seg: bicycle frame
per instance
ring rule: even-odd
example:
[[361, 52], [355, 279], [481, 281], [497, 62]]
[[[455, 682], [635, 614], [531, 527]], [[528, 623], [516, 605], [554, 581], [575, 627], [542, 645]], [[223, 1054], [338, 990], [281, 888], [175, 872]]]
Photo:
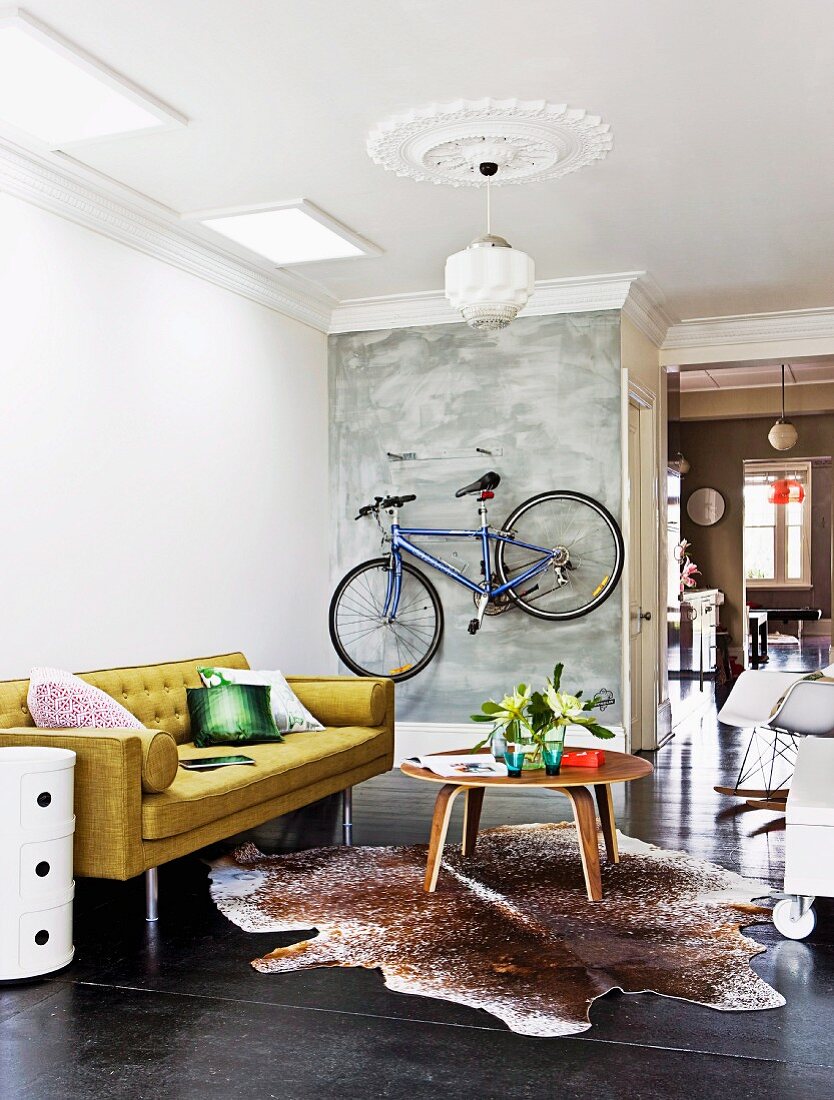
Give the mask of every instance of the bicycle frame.
[[[456, 582], [487, 602], [500, 596], [508, 590], [543, 573], [558, 556], [555, 550], [522, 542], [507, 534], [490, 530], [486, 521], [486, 509], [481, 508], [482, 526], [478, 529], [405, 528], [398, 524], [395, 513], [390, 529], [390, 551], [392, 568], [389, 572], [383, 616], [390, 621], [396, 619], [402, 587], [402, 552], [407, 553]], [[409, 541], [413, 537], [435, 537], [478, 540], [481, 546], [484, 580], [482, 584], [472, 581], [457, 568]], [[490, 543], [509, 543], [544, 555], [511, 581], [493, 586], [490, 564]]]

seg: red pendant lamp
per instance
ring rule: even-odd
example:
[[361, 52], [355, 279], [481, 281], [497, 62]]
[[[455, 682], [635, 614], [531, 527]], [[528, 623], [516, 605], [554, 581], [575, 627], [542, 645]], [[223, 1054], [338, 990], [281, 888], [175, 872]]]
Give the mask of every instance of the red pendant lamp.
[[776, 480], [771, 484], [768, 499], [769, 503], [777, 505], [798, 504], [804, 502], [805, 492], [803, 485], [797, 480], [792, 478], [782, 478]]

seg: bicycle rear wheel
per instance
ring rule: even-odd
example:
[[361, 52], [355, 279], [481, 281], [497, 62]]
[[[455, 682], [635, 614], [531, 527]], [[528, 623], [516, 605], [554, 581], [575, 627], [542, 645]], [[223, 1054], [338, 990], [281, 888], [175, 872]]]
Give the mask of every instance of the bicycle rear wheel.
[[341, 580], [331, 600], [329, 615], [330, 636], [337, 653], [344, 664], [358, 675], [381, 676], [400, 682], [415, 676], [427, 666], [437, 652], [444, 625], [442, 606], [434, 586], [416, 569], [406, 562], [402, 563], [402, 586], [396, 620], [390, 621], [383, 614], [391, 566], [388, 557], [364, 562], [354, 568]]
[[[566, 490], [542, 493], [525, 501], [506, 520], [502, 531], [511, 533], [520, 542], [559, 551], [559, 558], [540, 575], [509, 589], [508, 594], [515, 604], [531, 615], [552, 621], [569, 620], [586, 614], [598, 607], [611, 595], [621, 576], [624, 559], [624, 543], [618, 524], [604, 506], [584, 494]], [[538, 552], [507, 542], [498, 542], [496, 549], [496, 569], [502, 584], [511, 581], [536, 561]]]

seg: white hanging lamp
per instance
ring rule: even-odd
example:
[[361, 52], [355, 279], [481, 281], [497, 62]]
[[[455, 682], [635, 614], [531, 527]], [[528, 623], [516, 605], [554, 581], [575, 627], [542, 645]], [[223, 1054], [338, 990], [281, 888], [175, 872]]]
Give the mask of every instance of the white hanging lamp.
[[[374, 162], [402, 177], [455, 187], [483, 187], [486, 179], [489, 220], [490, 180], [501, 170], [494, 187], [538, 182], [560, 178], [605, 157], [614, 143], [610, 125], [581, 108], [539, 100], [481, 98], [428, 104], [382, 120], [367, 137], [367, 151]], [[492, 234], [489, 224], [486, 234], [446, 260], [445, 295], [472, 327], [489, 333], [506, 327], [526, 304], [533, 290], [534, 266], [531, 256], [511, 247], [504, 238]]]
[[798, 440], [798, 433], [793, 423], [785, 417], [785, 365], [781, 364], [781, 415], [776, 421], [768, 434], [768, 439], [772, 447], [778, 451], [787, 451], [793, 448]]
[[491, 233], [491, 179], [498, 171], [497, 162], [483, 161], [478, 166], [480, 174], [486, 179], [487, 203], [487, 219], [486, 234], [475, 239], [467, 248], [448, 257], [445, 266], [445, 296], [471, 327], [482, 332], [495, 332], [507, 327], [526, 304], [534, 288], [535, 271], [534, 262], [528, 254], [513, 248], [504, 238]]

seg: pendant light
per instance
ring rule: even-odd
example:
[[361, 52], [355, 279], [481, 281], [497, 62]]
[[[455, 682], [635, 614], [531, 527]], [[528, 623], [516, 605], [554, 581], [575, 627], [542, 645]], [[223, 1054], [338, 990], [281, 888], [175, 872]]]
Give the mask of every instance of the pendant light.
[[479, 171], [486, 180], [487, 202], [487, 233], [473, 241], [467, 248], [448, 257], [445, 268], [445, 294], [451, 305], [460, 312], [469, 326], [481, 332], [495, 332], [507, 327], [526, 304], [534, 288], [534, 262], [529, 255], [511, 247], [505, 239], [491, 233], [491, 201], [490, 180], [498, 170], [498, 164], [490, 161], [479, 163]]
[[792, 422], [785, 418], [785, 365], [781, 364], [781, 404], [782, 410], [780, 418], [775, 422], [768, 434], [768, 439], [772, 447], [779, 451], [787, 451], [793, 448], [798, 440], [798, 433]]
[[801, 482], [793, 478], [777, 478], [771, 485], [768, 497], [769, 503], [781, 506], [795, 503], [800, 504], [805, 500], [805, 490]]

